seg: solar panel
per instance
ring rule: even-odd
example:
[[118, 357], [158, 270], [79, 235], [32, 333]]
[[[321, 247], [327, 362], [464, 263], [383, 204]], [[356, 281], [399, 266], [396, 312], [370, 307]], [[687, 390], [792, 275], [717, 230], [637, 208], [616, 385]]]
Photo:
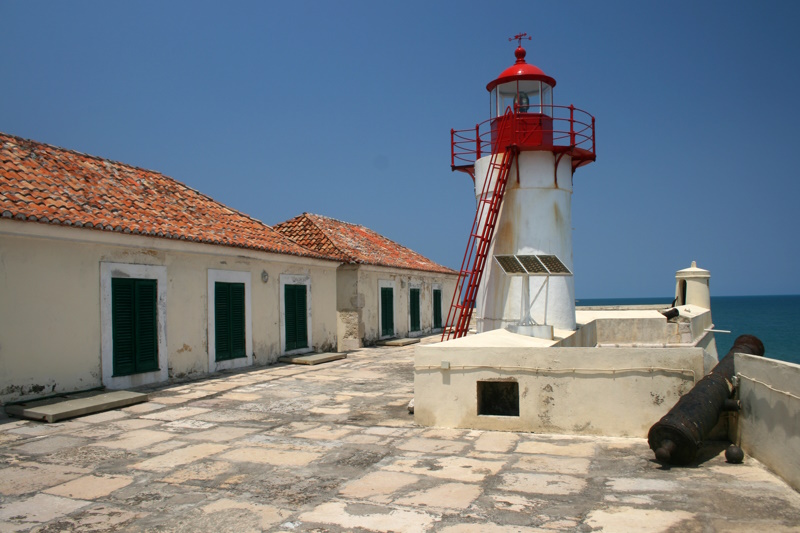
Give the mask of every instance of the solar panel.
[[530, 275], [534, 276], [563, 275], [572, 275], [572, 273], [556, 255], [498, 255], [493, 256], [506, 275]]
[[526, 270], [513, 255], [497, 255], [493, 256], [499, 265], [507, 275], [513, 275], [526, 274]]
[[567, 275], [572, 274], [568, 268], [563, 264], [557, 256], [553, 255], [537, 255], [538, 259], [544, 264], [548, 271], [552, 274], [558, 274]]
[[522, 264], [526, 271], [530, 274], [547, 274], [548, 271], [539, 259], [534, 255], [517, 255], [516, 257], [518, 261]]

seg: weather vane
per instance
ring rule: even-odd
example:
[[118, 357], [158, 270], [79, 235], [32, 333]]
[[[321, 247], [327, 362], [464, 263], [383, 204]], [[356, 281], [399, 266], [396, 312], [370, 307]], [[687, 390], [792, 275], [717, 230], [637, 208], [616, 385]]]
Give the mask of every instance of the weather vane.
[[528, 36], [527, 33], [520, 33], [508, 39], [509, 41], [518, 40], [518, 46], [521, 46], [521, 42], [523, 39], [532, 40], [532, 37]]

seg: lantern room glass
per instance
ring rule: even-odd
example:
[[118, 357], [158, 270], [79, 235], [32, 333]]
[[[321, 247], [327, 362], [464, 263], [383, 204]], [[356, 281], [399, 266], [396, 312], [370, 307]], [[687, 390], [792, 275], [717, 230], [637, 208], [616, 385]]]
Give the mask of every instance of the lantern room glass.
[[553, 87], [544, 82], [536, 80], [517, 80], [496, 86], [490, 93], [490, 102], [491, 118], [502, 116], [509, 107], [519, 113], [528, 113], [543, 114], [553, 117]]

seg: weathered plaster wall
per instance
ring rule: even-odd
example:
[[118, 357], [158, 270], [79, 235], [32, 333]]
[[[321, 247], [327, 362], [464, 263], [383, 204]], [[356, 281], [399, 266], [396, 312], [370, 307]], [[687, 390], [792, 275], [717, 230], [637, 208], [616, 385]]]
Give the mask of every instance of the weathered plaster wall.
[[[458, 346], [457, 342], [417, 346], [415, 363], [415, 421], [425, 426], [620, 436], [645, 437], [651, 425], [666, 413], [671, 406], [703, 376], [703, 350], [699, 348], [559, 348], [515, 346]], [[477, 385], [478, 381], [499, 381], [516, 380], [519, 385], [519, 416], [478, 415]]]
[[596, 324], [597, 344], [614, 343], [665, 343], [667, 336], [667, 319], [662, 315], [658, 314], [657, 318], [633, 318], [597, 319]]
[[364, 344], [372, 344], [381, 338], [379, 310], [380, 302], [380, 282], [392, 282], [394, 287], [394, 314], [395, 336], [405, 337], [410, 335], [409, 292], [411, 287], [420, 287], [420, 334], [432, 333], [433, 327], [433, 300], [432, 291], [434, 285], [441, 285], [443, 323], [446, 318], [455, 286], [457, 274], [449, 275], [366, 265], [361, 265], [358, 270], [358, 302], [364, 301], [364, 305], [361, 311], [362, 340]]
[[597, 343], [597, 322], [593, 320], [587, 324], [578, 325], [578, 329], [557, 342], [554, 346], [563, 347], [594, 347]]
[[358, 285], [359, 283], [359, 265], [351, 264], [342, 264], [337, 269], [337, 310], [342, 311], [348, 311], [362, 309], [365, 304], [363, 295], [359, 295]]
[[734, 360], [735, 370], [738, 381], [738, 397], [742, 405], [737, 422], [732, 424], [730, 436], [732, 441], [739, 444], [745, 452], [764, 464], [780, 476], [796, 489], [800, 491], [800, 365], [744, 354], [736, 354]]
[[[76, 253], [75, 244], [0, 235], [0, 401], [23, 396], [44, 395], [58, 391], [87, 389], [101, 385], [100, 362], [100, 325], [99, 314], [100, 294], [98, 250], [97, 245], [84, 245], [81, 253]], [[1, 229], [8, 222], [0, 222]]]
[[345, 352], [359, 348], [363, 345], [364, 329], [362, 314], [365, 304], [364, 295], [359, 293], [359, 265], [351, 264], [341, 264], [337, 270], [337, 306], [338, 324], [337, 335], [339, 351]]
[[[0, 401], [64, 391], [80, 390], [101, 385], [101, 327], [100, 266], [102, 262], [164, 266], [167, 270], [166, 336], [170, 377], [179, 378], [200, 374], [209, 371], [208, 340], [208, 273], [210, 269], [250, 273], [253, 352], [253, 364], [273, 363], [281, 353], [279, 278], [281, 274], [309, 275], [312, 280], [312, 347], [321, 350], [335, 349], [337, 336], [336, 293], [336, 263], [298, 257], [97, 231], [4, 220], [0, 226]], [[270, 276], [267, 283], [262, 283], [262, 270]]]
[[[518, 323], [521, 317], [523, 277], [506, 275], [492, 258], [501, 254], [555, 254], [572, 271], [573, 265], [571, 215], [572, 177], [571, 157], [565, 155], [557, 162], [555, 154], [545, 151], [525, 151], [520, 154], [518, 162], [513, 165], [509, 175], [504, 198], [476, 300], [476, 323], [479, 332], [502, 328]], [[540, 324], [546, 323], [560, 329], [573, 330], [576, 326], [574, 280], [573, 276], [551, 276], [546, 286], [544, 277], [534, 275], [530, 280], [530, 310], [532, 319]], [[475, 162], [476, 195], [481, 195], [492, 156], [486, 156]], [[492, 191], [498, 172], [494, 171], [490, 177]], [[481, 229], [486, 221], [480, 220]]]

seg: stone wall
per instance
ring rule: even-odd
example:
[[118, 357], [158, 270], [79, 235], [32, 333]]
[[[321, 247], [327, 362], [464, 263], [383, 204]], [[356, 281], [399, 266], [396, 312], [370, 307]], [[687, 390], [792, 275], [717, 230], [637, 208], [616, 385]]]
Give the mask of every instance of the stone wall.
[[[488, 338], [486, 344], [481, 344], [478, 335], [447, 343], [417, 346], [415, 363], [415, 419], [420, 425], [463, 428], [618, 436], [645, 437], [651, 425], [666, 413], [703, 375], [703, 348], [560, 348], [536, 346], [537, 339], [532, 339], [529, 346], [504, 344], [505, 339]], [[496, 393], [500, 397], [498, 410], [502, 413], [506, 395], [517, 395], [518, 413], [497, 414], [492, 406], [485, 410], [481, 403]], [[501, 330], [495, 337], [512, 335]]]
[[743, 405], [736, 422], [731, 425], [730, 437], [733, 442], [739, 444], [745, 452], [764, 464], [789, 483], [795, 490], [800, 490], [800, 365], [744, 354], [736, 354], [734, 362], [738, 386], [738, 397]]

